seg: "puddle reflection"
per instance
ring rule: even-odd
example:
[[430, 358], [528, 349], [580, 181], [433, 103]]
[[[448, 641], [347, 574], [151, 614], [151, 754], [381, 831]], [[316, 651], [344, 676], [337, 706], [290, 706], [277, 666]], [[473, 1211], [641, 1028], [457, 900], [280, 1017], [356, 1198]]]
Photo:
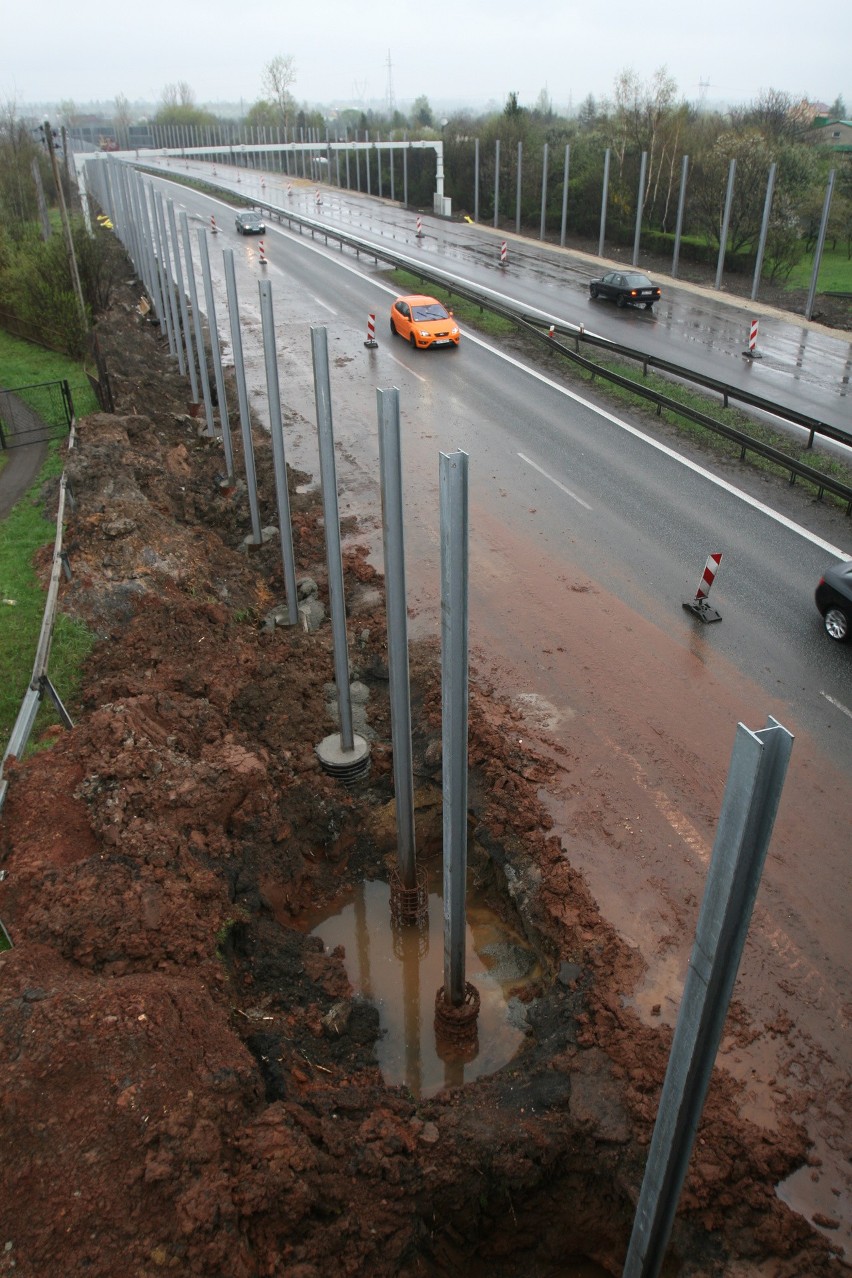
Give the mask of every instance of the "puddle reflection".
[[478, 1052], [472, 1061], [443, 1060], [438, 1054], [433, 1023], [435, 995], [443, 983], [443, 904], [441, 894], [429, 893], [428, 924], [394, 929], [391, 924], [388, 883], [377, 881], [361, 883], [331, 916], [310, 920], [311, 934], [321, 938], [327, 953], [343, 945], [346, 973], [355, 991], [370, 999], [378, 1009], [382, 1033], [376, 1045], [377, 1060], [386, 1084], [405, 1084], [416, 1098], [428, 1097], [449, 1086], [456, 1086], [496, 1071], [514, 1057], [525, 1037], [525, 1006], [516, 995], [541, 975], [535, 952], [482, 902], [468, 898], [466, 937], [466, 978], [479, 989], [481, 1001], [478, 1023]]

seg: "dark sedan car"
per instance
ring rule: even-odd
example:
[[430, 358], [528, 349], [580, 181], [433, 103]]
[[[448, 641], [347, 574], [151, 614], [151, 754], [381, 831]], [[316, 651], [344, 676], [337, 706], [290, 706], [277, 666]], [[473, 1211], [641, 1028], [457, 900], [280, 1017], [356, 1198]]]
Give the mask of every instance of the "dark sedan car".
[[611, 271], [600, 278], [590, 282], [589, 287], [591, 299], [604, 298], [615, 300], [619, 307], [630, 305], [641, 305], [650, 311], [661, 296], [661, 289], [653, 284], [651, 280], [643, 274], [631, 271]]
[[239, 234], [264, 234], [266, 230], [265, 224], [260, 216], [254, 212], [241, 212], [236, 215], [235, 221], [236, 229]]
[[815, 603], [823, 618], [825, 630], [830, 638], [840, 642], [849, 640], [852, 635], [852, 561], [841, 561], [828, 568], [820, 580], [815, 592]]

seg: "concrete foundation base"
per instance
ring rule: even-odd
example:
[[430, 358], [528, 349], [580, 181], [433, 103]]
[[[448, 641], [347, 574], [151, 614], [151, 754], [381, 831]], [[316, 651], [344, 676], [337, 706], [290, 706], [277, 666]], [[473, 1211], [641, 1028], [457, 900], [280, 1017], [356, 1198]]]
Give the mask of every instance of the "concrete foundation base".
[[339, 733], [334, 733], [323, 739], [316, 747], [316, 752], [322, 767], [328, 774], [336, 777], [346, 783], [354, 782], [368, 773], [370, 760], [370, 747], [368, 742], [357, 734], [353, 734], [353, 749], [343, 750]]

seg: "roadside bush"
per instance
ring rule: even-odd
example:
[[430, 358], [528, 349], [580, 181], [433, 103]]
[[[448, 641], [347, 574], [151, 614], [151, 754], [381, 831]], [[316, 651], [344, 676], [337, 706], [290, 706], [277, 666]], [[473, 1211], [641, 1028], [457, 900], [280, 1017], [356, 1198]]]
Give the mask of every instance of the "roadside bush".
[[[82, 325], [74, 291], [64, 237], [58, 230], [45, 243], [36, 225], [30, 224], [16, 244], [7, 239], [0, 242], [0, 294], [3, 298], [1, 321], [11, 330], [31, 336], [46, 346], [74, 357], [82, 356], [88, 347], [87, 327]], [[89, 320], [107, 308], [120, 270], [120, 248], [114, 236], [100, 231], [90, 238], [81, 219], [72, 220], [72, 233], [82, 289]]]

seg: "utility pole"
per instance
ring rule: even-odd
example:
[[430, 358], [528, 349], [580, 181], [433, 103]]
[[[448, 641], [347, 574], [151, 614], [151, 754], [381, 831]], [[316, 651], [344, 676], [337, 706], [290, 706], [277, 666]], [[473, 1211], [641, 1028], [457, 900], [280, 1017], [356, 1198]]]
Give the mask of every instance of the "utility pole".
[[79, 310], [83, 334], [88, 333], [89, 325], [79, 274], [62, 183], [55, 151], [52, 131], [49, 123], [46, 119], [43, 127], [59, 203], [61, 221], [65, 238], [73, 286]]

